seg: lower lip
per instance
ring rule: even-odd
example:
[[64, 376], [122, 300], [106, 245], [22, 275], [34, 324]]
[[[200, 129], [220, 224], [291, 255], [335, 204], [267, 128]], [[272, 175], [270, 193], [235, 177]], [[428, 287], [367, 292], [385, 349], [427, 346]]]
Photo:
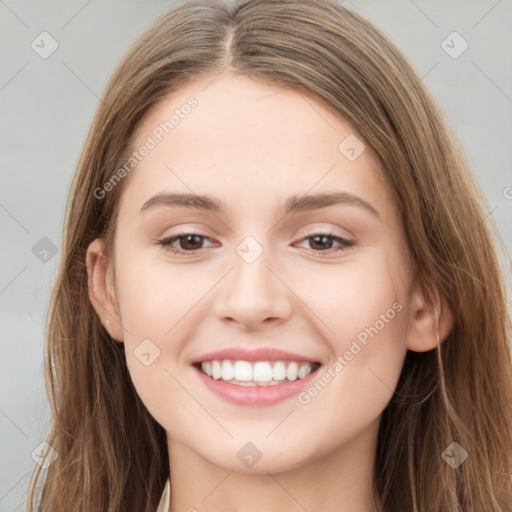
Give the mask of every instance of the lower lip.
[[296, 381], [273, 385], [263, 386], [241, 386], [210, 378], [204, 374], [196, 367], [194, 368], [200, 379], [213, 393], [227, 401], [238, 405], [261, 406], [271, 405], [298, 394], [316, 377], [318, 368], [304, 378]]

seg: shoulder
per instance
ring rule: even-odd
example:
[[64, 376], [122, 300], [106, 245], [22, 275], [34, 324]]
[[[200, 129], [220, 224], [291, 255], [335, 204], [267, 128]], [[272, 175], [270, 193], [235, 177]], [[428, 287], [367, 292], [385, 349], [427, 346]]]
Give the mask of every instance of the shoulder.
[[169, 506], [170, 486], [170, 482], [169, 478], [168, 478], [165, 484], [165, 486], [156, 512], [169, 512]]

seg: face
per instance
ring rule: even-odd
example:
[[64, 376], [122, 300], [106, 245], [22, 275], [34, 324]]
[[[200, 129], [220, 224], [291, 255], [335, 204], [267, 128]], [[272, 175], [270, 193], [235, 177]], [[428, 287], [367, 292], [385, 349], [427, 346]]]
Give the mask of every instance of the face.
[[[330, 455], [371, 432], [372, 436], [397, 384], [407, 348], [413, 343], [411, 272], [396, 206], [383, 182], [377, 159], [369, 147], [364, 147], [354, 128], [311, 97], [244, 78], [227, 75], [191, 84], [161, 101], [138, 125], [135, 149], [145, 145], [149, 148], [123, 184], [114, 250], [109, 256], [106, 281], [110, 284], [110, 334], [125, 344], [127, 365], [134, 385], [152, 416], [166, 429], [170, 443], [179, 443], [214, 465], [234, 471], [285, 471]], [[252, 469], [242, 461], [247, 453], [262, 457]], [[330, 194], [330, 202], [312, 198]], [[200, 372], [201, 361], [212, 377]], [[236, 377], [237, 383], [222, 382]]]

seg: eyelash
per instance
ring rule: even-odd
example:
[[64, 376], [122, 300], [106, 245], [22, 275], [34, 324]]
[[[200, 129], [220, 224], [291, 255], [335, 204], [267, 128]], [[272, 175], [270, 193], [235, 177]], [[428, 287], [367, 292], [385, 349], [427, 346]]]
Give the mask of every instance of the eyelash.
[[[298, 241], [300, 242], [320, 236], [330, 238], [342, 245], [337, 248], [333, 248], [325, 250], [317, 250], [311, 249], [312, 251], [321, 255], [344, 251], [354, 245], [354, 242], [338, 236], [331, 232], [315, 232], [307, 235]], [[203, 239], [208, 239], [208, 237], [196, 233], [186, 232], [179, 232], [172, 236], [157, 241], [158, 245], [160, 245], [167, 251], [173, 254], [178, 254], [197, 255], [197, 251], [202, 249], [187, 251], [172, 247], [171, 244], [178, 240], [187, 236], [195, 235]]]

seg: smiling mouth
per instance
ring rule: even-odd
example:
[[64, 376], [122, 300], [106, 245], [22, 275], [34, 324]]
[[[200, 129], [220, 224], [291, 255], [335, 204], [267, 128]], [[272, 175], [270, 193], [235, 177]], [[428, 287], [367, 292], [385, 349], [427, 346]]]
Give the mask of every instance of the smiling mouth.
[[276, 361], [260, 361], [252, 362], [241, 360], [236, 361], [230, 360], [213, 360], [196, 363], [193, 365], [202, 373], [211, 379], [239, 386], [260, 387], [280, 385], [300, 380], [314, 372], [320, 367], [320, 363], [314, 362]]

